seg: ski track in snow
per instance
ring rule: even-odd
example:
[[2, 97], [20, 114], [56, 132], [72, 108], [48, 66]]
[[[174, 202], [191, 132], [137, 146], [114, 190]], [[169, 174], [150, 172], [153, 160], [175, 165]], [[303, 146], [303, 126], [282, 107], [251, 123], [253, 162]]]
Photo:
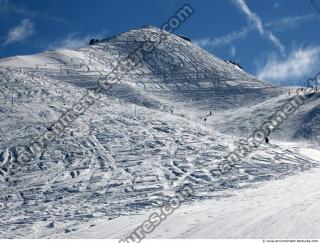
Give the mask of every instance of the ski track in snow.
[[[185, 204], [178, 209], [157, 227], [147, 238], [242, 238], [274, 238], [281, 239], [285, 238], [306, 239], [311, 239], [318, 238], [320, 233], [318, 225], [320, 220], [320, 185], [318, 182], [320, 171], [319, 168], [281, 180], [271, 181], [253, 188], [238, 190], [231, 190], [232, 197], [222, 197], [225, 192], [221, 192], [221, 197], [218, 199], [212, 199], [200, 202]], [[108, 221], [93, 221], [88, 225], [83, 225], [78, 232], [69, 235], [73, 238], [119, 238], [123, 239], [129, 236], [137, 226], [138, 227], [153, 212], [158, 211], [151, 211], [141, 215], [129, 216], [124, 216]], [[303, 149], [306, 154], [310, 154], [310, 152], [320, 158], [320, 151], [311, 149], [307, 151]]]
[[[55, 50], [36, 55], [15, 57], [0, 60], [0, 132], [1, 136], [0, 151], [0, 198], [0, 238], [87, 237], [122, 237], [146, 216], [145, 212], [157, 208], [165, 202], [189, 180], [197, 182], [194, 186], [196, 192], [181, 209], [150, 236], [155, 238], [194, 237], [276, 237], [282, 232], [284, 237], [295, 237], [293, 226], [273, 227], [271, 222], [284, 223], [280, 219], [299, 218], [299, 212], [284, 210], [287, 204], [279, 190], [297, 190], [296, 198], [290, 193], [288, 206], [293, 207], [294, 203], [304, 205], [307, 213], [312, 209], [318, 210], [311, 197], [317, 188], [307, 176], [316, 177], [318, 164], [319, 119], [318, 100], [320, 93], [316, 94], [271, 135], [272, 144], [264, 144], [237, 164], [235, 169], [224, 175], [219, 172], [218, 163], [235, 147], [234, 142], [249, 135], [290, 98], [286, 92], [294, 87], [274, 87], [217, 58], [194, 45], [174, 35], [148, 55], [138, 67], [124, 76], [121, 84], [102, 94], [102, 98], [79, 118], [58, 138], [48, 145], [46, 149], [19, 171], [14, 164], [21, 149], [31, 143], [88, 91], [96, 87], [98, 79], [109, 73], [115, 67], [119, 57], [125, 58], [130, 51], [142, 45], [151, 33], [160, 33], [155, 27], [128, 31], [95, 45], [75, 50]], [[307, 183], [306, 196], [311, 204], [302, 204], [303, 191], [297, 183], [290, 184], [294, 179]], [[276, 204], [266, 204], [267, 200], [272, 201], [272, 195], [278, 199], [282, 210], [275, 210]], [[309, 231], [307, 236], [318, 236], [316, 227], [310, 226], [314, 232]], [[181, 225], [180, 229], [174, 232], [167, 228]], [[316, 225], [316, 218], [310, 214], [311, 222]], [[297, 230], [297, 237], [305, 235]], [[268, 193], [262, 195], [264, 187]], [[258, 226], [266, 229], [263, 233]]]

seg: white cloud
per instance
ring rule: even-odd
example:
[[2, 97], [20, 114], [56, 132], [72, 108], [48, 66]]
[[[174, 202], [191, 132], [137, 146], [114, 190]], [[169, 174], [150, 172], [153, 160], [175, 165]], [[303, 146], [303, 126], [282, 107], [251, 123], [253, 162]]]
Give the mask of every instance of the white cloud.
[[205, 38], [194, 41], [194, 43], [201, 47], [211, 47], [216, 48], [214, 47], [224, 46], [233, 42], [236, 40], [244, 38], [247, 34], [253, 28], [247, 27], [243, 27], [242, 29], [238, 31], [234, 31], [224, 36], [215, 38]]
[[230, 46], [230, 48], [229, 52], [231, 57], [235, 57], [236, 53], [236, 48], [234, 46]]
[[248, 6], [244, 0], [233, 0], [233, 1], [246, 16], [249, 22], [252, 22], [254, 25], [258, 30], [262, 35], [264, 31], [261, 20], [255, 13], [251, 12], [251, 11]]
[[272, 29], [272, 30], [279, 31], [280, 31], [291, 28], [292, 29], [298, 27], [301, 23], [314, 20], [320, 20], [320, 18], [319, 14], [313, 13], [314, 14], [310, 14], [295, 16], [290, 16], [284, 17], [280, 19], [274, 20], [267, 23], [265, 23], [265, 26]]
[[34, 24], [31, 20], [27, 19], [23, 19], [19, 25], [9, 30], [9, 32], [5, 41], [3, 44], [3, 46], [17, 42], [23, 41], [24, 40], [34, 34]]
[[300, 48], [292, 51], [290, 55], [286, 58], [280, 58], [278, 55], [274, 54], [269, 55], [266, 62], [263, 66], [259, 67], [257, 75], [260, 79], [266, 80], [274, 83], [281, 84], [303, 84], [305, 80], [314, 76], [320, 71], [320, 46], [315, 46], [317, 47]]
[[263, 36], [270, 40], [274, 45], [278, 47], [279, 51], [283, 54], [284, 54], [285, 49], [278, 38], [271, 32], [265, 29], [262, 22], [260, 17], [249, 9], [248, 5], [246, 4], [245, 0], [232, 0], [240, 10], [244, 13], [247, 18], [248, 22], [252, 24], [257, 29], [261, 36]]
[[[216, 48], [228, 45], [238, 40], [243, 39], [247, 36], [247, 34], [256, 29], [252, 25], [243, 27], [239, 30], [229, 33], [224, 36], [213, 38], [208, 37], [194, 41], [194, 43], [201, 47], [207, 47]], [[320, 20], [320, 15], [316, 14], [306, 14], [308, 15], [289, 16], [278, 19], [266, 23], [263, 25], [275, 31], [282, 31], [288, 29], [292, 29], [298, 27], [301, 23], [314, 20]]]
[[53, 43], [52, 43], [49, 45], [49, 49], [76, 49], [84, 46], [88, 44], [91, 39], [98, 39], [105, 38], [107, 33], [108, 32], [104, 31], [102, 32], [88, 35], [84, 36], [80, 36], [79, 33], [75, 32], [67, 34], [66, 36], [58, 39]]
[[12, 1], [6, 0], [0, 0], [0, 14], [3, 15], [7, 14], [8, 15], [16, 14], [21, 16], [34, 18], [38, 17], [39, 18], [44, 18], [57, 22], [63, 23], [67, 22], [62, 18], [59, 18], [51, 15], [45, 12], [38, 11], [34, 11], [29, 9], [22, 5], [20, 5], [12, 4]]

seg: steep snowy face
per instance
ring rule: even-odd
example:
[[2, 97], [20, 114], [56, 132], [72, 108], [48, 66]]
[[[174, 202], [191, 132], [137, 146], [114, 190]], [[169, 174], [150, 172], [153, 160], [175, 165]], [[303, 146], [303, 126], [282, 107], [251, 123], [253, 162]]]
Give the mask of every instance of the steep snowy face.
[[[59, 77], [68, 81], [88, 87], [92, 87], [95, 78], [108, 73], [119, 65], [119, 60], [125, 60], [131, 53], [140, 48], [147, 42], [151, 44], [153, 48], [151, 52], [145, 52], [142, 60], [138, 62], [134, 69], [122, 75], [122, 82], [150, 90], [163, 90], [186, 91], [204, 89], [229, 87], [231, 86], [248, 88], [269, 87], [269, 84], [258, 80], [237, 67], [230, 62], [226, 62], [218, 58], [179, 36], [151, 27], [147, 27], [142, 29], [132, 30], [101, 41], [93, 45], [88, 46], [75, 51], [65, 50], [61, 50], [49, 51], [38, 55], [23, 57], [18, 57], [6, 59], [1, 62], [0, 66], [13, 66], [29, 68], [33, 71], [54, 77]], [[90, 83], [86, 81], [87, 76], [93, 77]], [[71, 79], [73, 75], [76, 79]]]
[[[103, 48], [108, 52], [115, 52], [125, 56], [134, 50], [138, 49], [146, 42], [150, 42], [154, 45], [154, 49], [145, 55], [139, 71], [142, 72], [142, 78], [159, 80], [161, 82], [157, 82], [146, 85], [151, 88], [155, 88], [160, 85], [170, 87], [177, 91], [203, 88], [236, 86], [251, 87], [266, 87], [270, 85], [258, 80], [252, 76], [246, 73], [232, 64], [224, 61], [207, 52], [179, 36], [165, 32], [153, 27], [141, 28], [143, 29], [132, 30], [101, 42], [98, 46]], [[137, 74], [135, 78], [139, 80], [141, 75]], [[158, 43], [154, 40], [162, 40]]]

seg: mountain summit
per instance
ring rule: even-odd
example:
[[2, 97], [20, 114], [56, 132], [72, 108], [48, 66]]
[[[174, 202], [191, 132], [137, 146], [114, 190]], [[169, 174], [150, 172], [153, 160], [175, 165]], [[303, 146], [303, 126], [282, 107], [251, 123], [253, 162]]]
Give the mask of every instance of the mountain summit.
[[205, 51], [194, 44], [177, 35], [168, 33], [153, 27], [148, 26], [143, 28], [129, 31], [100, 41], [74, 51], [66, 50], [56, 50], [50, 51], [37, 55], [16, 57], [6, 59], [0, 63], [2, 67], [6, 66], [32, 69], [31, 71], [54, 77], [63, 77], [64, 73], [68, 72], [68, 77], [76, 73], [75, 79], [78, 80], [89, 75], [96, 77], [106, 74], [112, 70], [118, 61], [129, 56], [130, 53], [139, 48], [146, 42], [152, 42], [152, 39], [158, 36], [160, 37], [166, 35], [165, 39], [155, 46], [152, 52], [148, 53], [144, 56], [142, 61], [135, 70], [130, 71], [128, 75], [124, 75], [123, 79], [132, 84], [139, 85], [149, 89], [163, 89], [165, 88], [178, 91], [189, 90], [228, 87], [243, 87], [250, 88], [271, 86], [265, 82], [260, 81], [245, 72], [232, 63], [224, 61]]

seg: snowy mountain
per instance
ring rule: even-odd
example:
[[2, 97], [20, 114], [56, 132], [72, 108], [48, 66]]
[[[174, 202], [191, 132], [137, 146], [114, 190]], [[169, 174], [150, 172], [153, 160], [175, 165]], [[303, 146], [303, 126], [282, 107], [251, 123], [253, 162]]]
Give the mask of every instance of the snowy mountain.
[[166, 201], [185, 184], [193, 182], [197, 192], [185, 203], [229, 197], [235, 189], [246, 188], [319, 166], [319, 161], [301, 152], [299, 146], [318, 148], [315, 142], [319, 142], [319, 93], [315, 93], [304, 105], [270, 135], [271, 144], [265, 144], [243, 159], [228, 174], [221, 174], [218, 165], [236, 145], [239, 138], [248, 136], [291, 98], [297, 87], [276, 87], [247, 73], [231, 63], [223, 61], [177, 35], [166, 33], [169, 37], [144, 57], [143, 61], [132, 71], [123, 73], [121, 82], [108, 91], [102, 91], [100, 100], [80, 117], [59, 137], [47, 145], [46, 149], [21, 168], [16, 167], [17, 157], [26, 147], [34, 141], [89, 91], [93, 93], [98, 81], [115, 68], [119, 59], [127, 57], [130, 53], [155, 36], [163, 34], [161, 30], [151, 26], [123, 33], [76, 50], [54, 50], [35, 55], [10, 57], [0, 60], [0, 131], [1, 135], [0, 152], [0, 177], [1, 237], [69, 237], [96, 220], [106, 221], [127, 215], [134, 215], [159, 206]]

